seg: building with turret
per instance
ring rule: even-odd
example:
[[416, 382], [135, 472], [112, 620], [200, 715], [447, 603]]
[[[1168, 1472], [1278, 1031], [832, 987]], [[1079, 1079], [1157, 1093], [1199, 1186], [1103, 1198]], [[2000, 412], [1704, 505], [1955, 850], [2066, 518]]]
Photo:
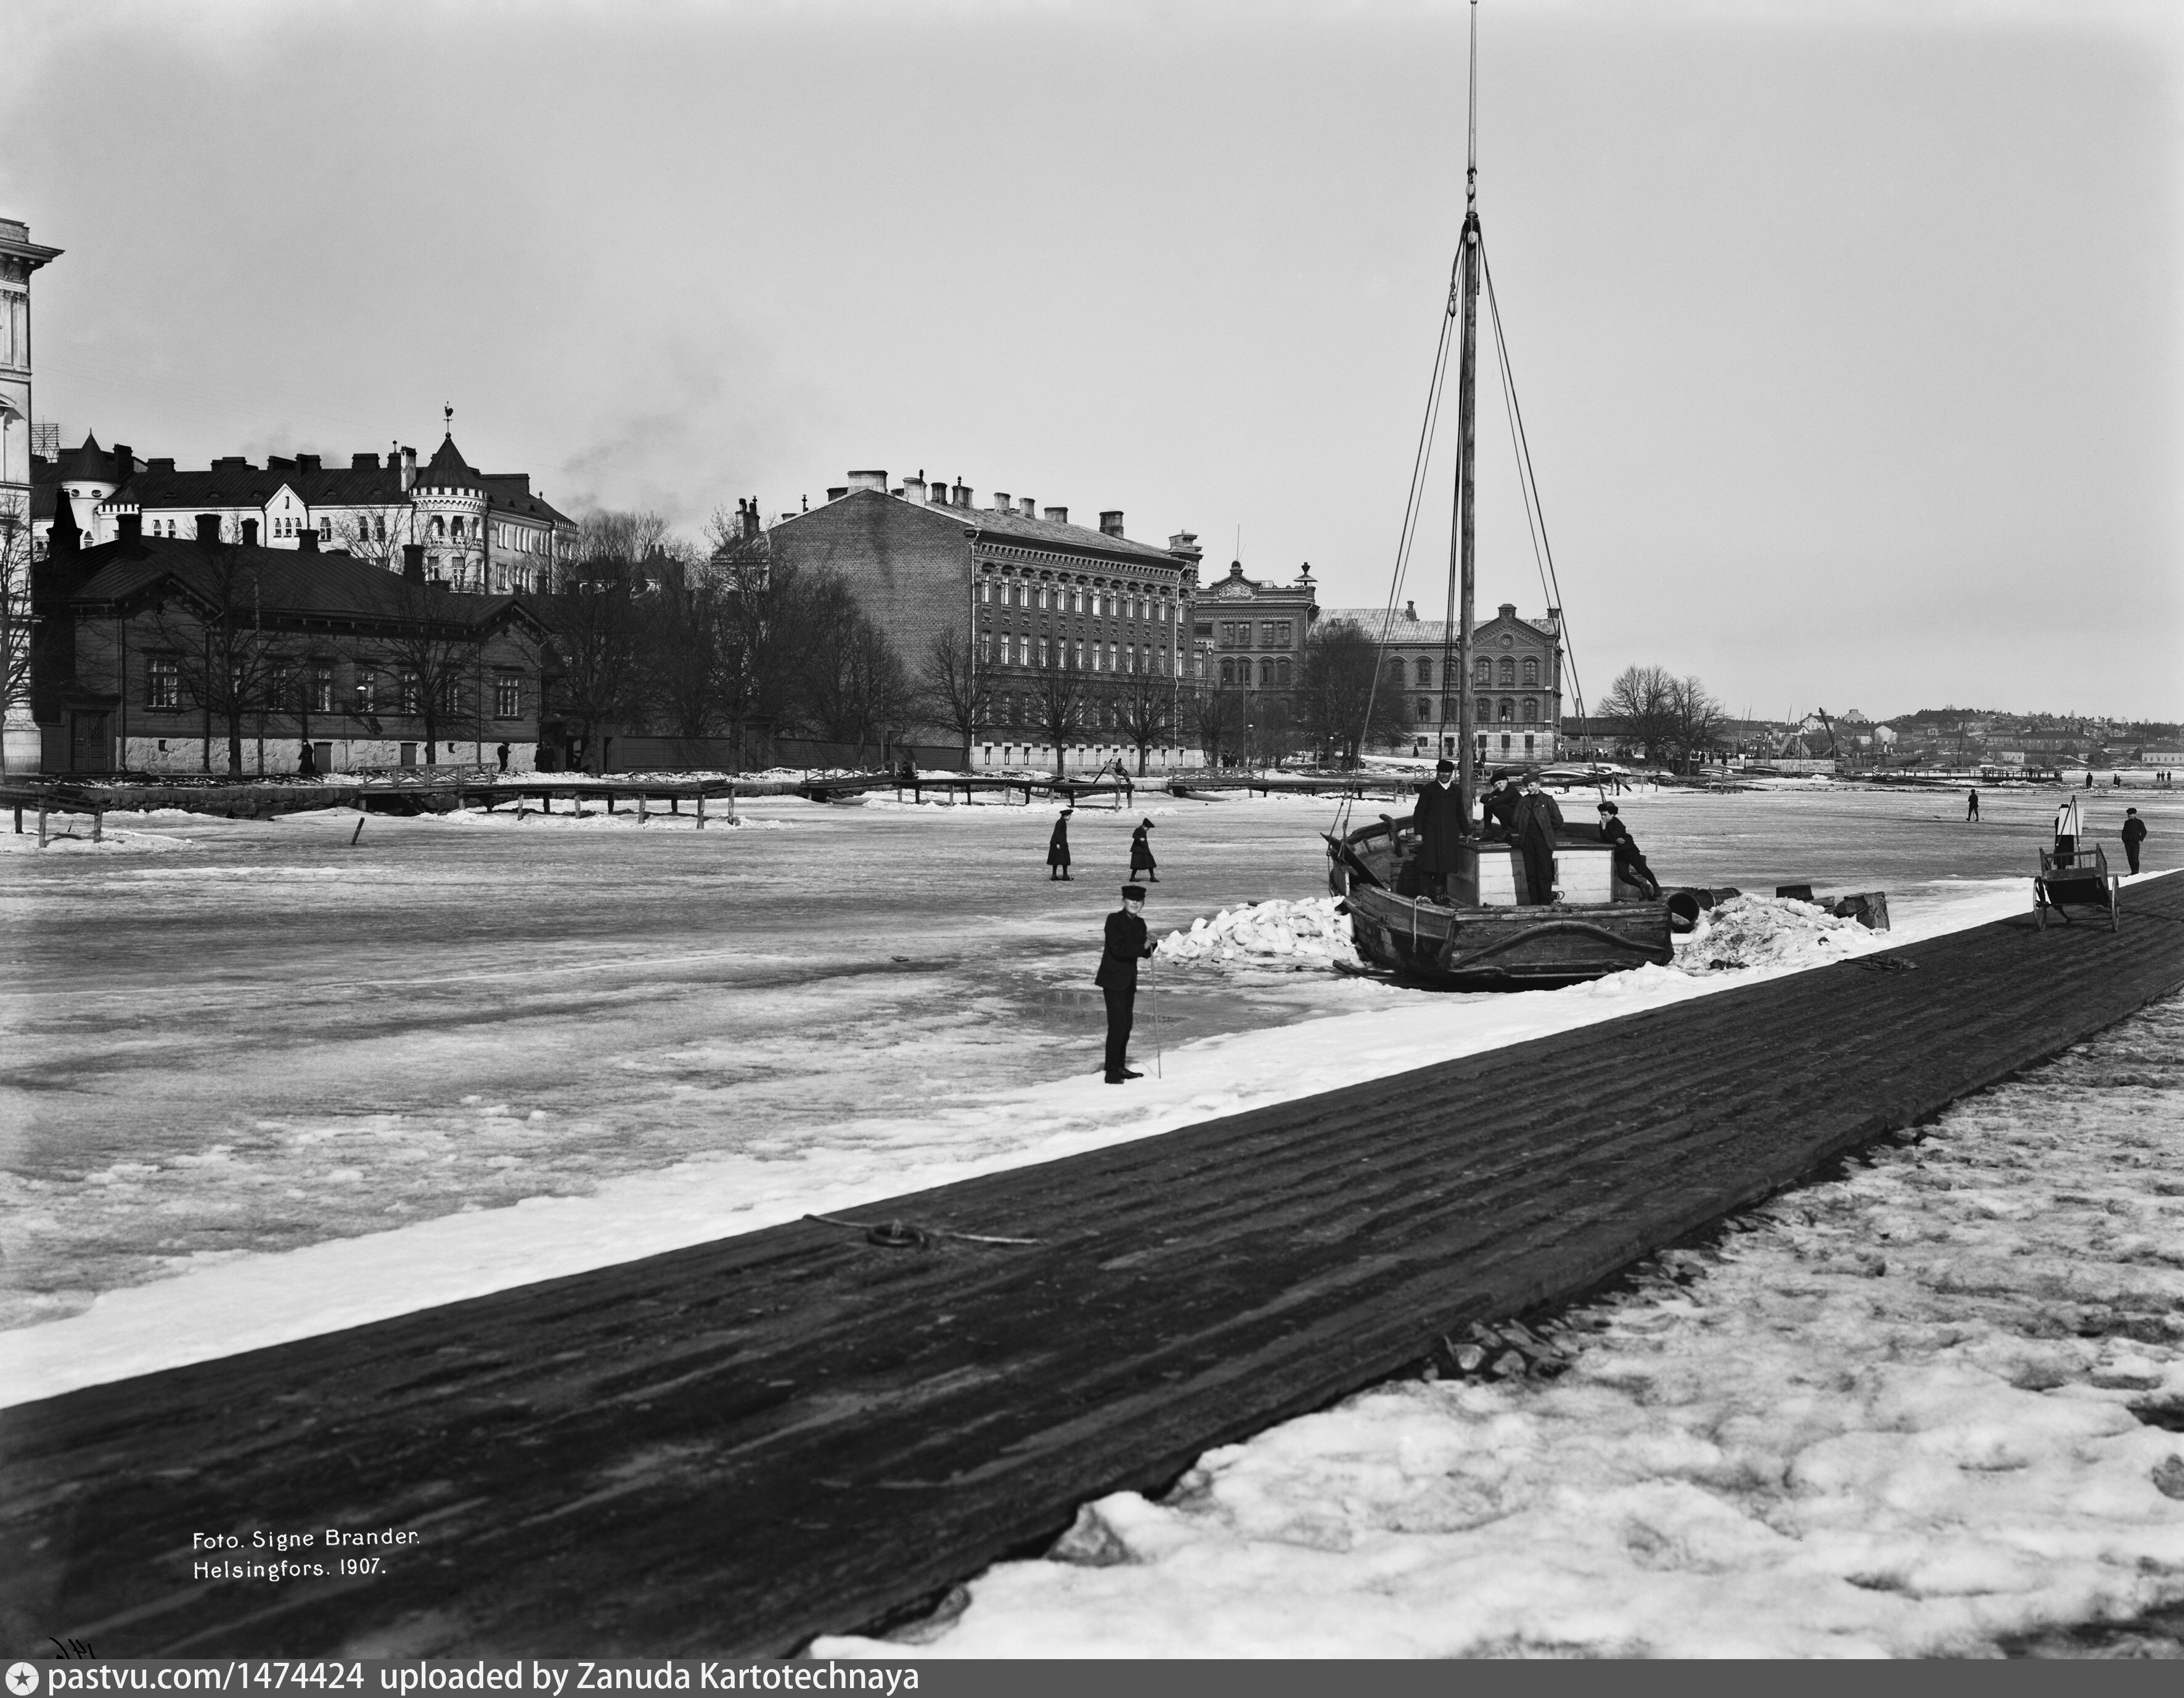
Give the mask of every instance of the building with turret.
[[431, 459], [421, 464], [414, 449], [352, 455], [343, 466], [315, 454], [268, 457], [261, 466], [240, 455], [215, 459], [206, 470], [181, 470], [172, 458], [139, 458], [127, 444], [103, 450], [93, 434], [53, 461], [36, 460], [32, 529], [41, 555], [63, 502], [83, 547], [114, 540], [130, 520], [141, 538], [193, 538], [200, 515], [217, 515], [230, 540], [292, 550], [309, 533], [320, 550], [343, 552], [393, 572], [401, 569], [405, 545], [421, 545], [428, 578], [456, 589], [501, 595], [549, 588], [576, 534], [574, 522], [532, 491], [526, 473], [482, 473], [471, 467], [448, 432]]
[[26, 224], [0, 218], [0, 769], [9, 773], [36, 771], [42, 746], [30, 701], [31, 511], [34, 500], [31, 318], [31, 278], [63, 251], [31, 243]]

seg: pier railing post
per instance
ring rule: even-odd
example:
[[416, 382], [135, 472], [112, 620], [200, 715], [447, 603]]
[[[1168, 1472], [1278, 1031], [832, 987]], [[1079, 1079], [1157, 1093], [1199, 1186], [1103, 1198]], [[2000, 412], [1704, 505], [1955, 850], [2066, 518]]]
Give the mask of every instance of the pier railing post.
[[702, 791], [696, 797], [696, 829], [701, 830], [705, 827], [705, 797]]

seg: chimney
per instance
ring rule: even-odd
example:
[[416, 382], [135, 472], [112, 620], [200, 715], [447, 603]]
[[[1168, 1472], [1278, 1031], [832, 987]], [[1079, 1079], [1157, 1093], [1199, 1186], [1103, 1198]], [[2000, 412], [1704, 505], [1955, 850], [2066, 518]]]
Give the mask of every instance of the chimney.
[[416, 476], [416, 454], [414, 448], [404, 446], [400, 449], [400, 472], [399, 486], [401, 493], [409, 494], [415, 486]]
[[417, 544], [405, 544], [402, 549], [403, 560], [402, 576], [406, 582], [422, 585], [425, 578], [423, 564], [424, 546]]
[[1044, 511], [1044, 517], [1046, 522], [1057, 524], [1067, 524], [1068, 509], [1065, 506], [1048, 506]]
[[149, 472], [161, 473], [172, 473], [175, 470], [175, 461], [173, 457], [149, 458], [146, 462], [146, 469]]
[[117, 476], [117, 485], [126, 483], [134, 472], [136, 464], [132, 449], [128, 444], [116, 444], [111, 451]]
[[307, 524], [300, 529], [297, 539], [298, 552], [316, 554], [319, 550], [320, 535], [317, 530]]
[[380, 470], [381, 465], [380, 456], [375, 453], [357, 453], [352, 455], [350, 469], [354, 472]]
[[218, 514], [199, 514], [195, 516], [197, 541], [203, 546], [217, 545], [220, 540], [221, 520]]
[[954, 505], [960, 509], [970, 509], [973, 504], [973, 491], [971, 487], [962, 484], [959, 480], [953, 487]]
[[1036, 517], [1036, 509], [1034, 499], [1027, 495], [1020, 499], [1020, 516], [1028, 518]]
[[297, 468], [300, 472], [316, 473], [322, 470], [322, 457], [317, 454], [299, 454], [295, 456]]
[[755, 497], [749, 498], [742, 516], [741, 533], [745, 540], [755, 539], [760, 533], [760, 514], [755, 504]]
[[1404, 617], [1408, 621], [1415, 623], [1418, 618], [1414, 600], [1407, 601]]
[[75, 556], [81, 547], [81, 532], [74, 517], [72, 503], [66, 500], [57, 500], [55, 513], [47, 538], [47, 550], [49, 558], [58, 559]]
[[848, 473], [850, 491], [873, 490], [884, 494], [888, 490], [888, 476], [886, 470], [852, 470]]
[[1120, 510], [1105, 510], [1100, 512], [1099, 528], [1102, 534], [1120, 538], [1123, 533], [1123, 512]]
[[925, 503], [927, 486], [921, 474], [914, 477], [906, 477], [901, 492], [905, 499], [922, 505]]
[[258, 545], [259, 522], [256, 518], [244, 518], [241, 522], [242, 539], [245, 545], [254, 547]]
[[827, 492], [827, 500], [830, 503], [844, 498], [850, 492], [850, 486], [830, 486]]
[[1006, 493], [996, 491], [994, 495], [994, 511], [1001, 512], [1011, 511], [1012, 505], [1011, 497]]
[[125, 512], [118, 516], [117, 541], [134, 544], [141, 541], [142, 518], [141, 512]]

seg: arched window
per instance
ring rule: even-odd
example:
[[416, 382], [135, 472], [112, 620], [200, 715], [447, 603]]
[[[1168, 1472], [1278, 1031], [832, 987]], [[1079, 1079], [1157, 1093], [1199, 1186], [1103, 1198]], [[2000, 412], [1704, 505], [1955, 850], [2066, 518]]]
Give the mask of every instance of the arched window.
[[1401, 657], [1391, 657], [1388, 663], [1389, 683], [1398, 688], [1403, 687], [1407, 682], [1405, 665]]
[[464, 534], [463, 519], [459, 515], [450, 521], [449, 533], [453, 538], [460, 539]]
[[442, 517], [436, 515], [432, 518], [429, 534], [437, 540], [446, 535], [445, 522]]
[[1419, 688], [1430, 688], [1432, 682], [1433, 663], [1429, 658], [1421, 657], [1415, 662], [1415, 681]]
[[1485, 658], [1479, 658], [1474, 662], [1474, 683], [1479, 684], [1486, 684], [1491, 682], [1491, 662]]
[[320, 534], [322, 541], [331, 541], [332, 537], [332, 528], [330, 518], [322, 518], [320, 523]]
[[1540, 680], [1540, 662], [1536, 656], [1527, 656], [1523, 662], [1523, 681], [1528, 686], [1536, 687]]
[[1523, 707], [1523, 722], [1528, 724], [1535, 724], [1538, 723], [1538, 703], [1536, 699], [1528, 697], [1524, 700]]
[[373, 533], [375, 541], [384, 543], [387, 539], [386, 524], [384, 518], [381, 517], [374, 522]]
[[1430, 702], [1426, 697], [1418, 697], [1416, 702], [1415, 712], [1416, 719], [1422, 723], [1428, 723], [1430, 719]]
[[1292, 683], [1291, 662], [1288, 657], [1279, 658], [1276, 663], [1276, 677], [1277, 687], [1287, 689]]
[[1259, 683], [1262, 687], [1271, 687], [1274, 682], [1273, 662], [1269, 658], [1262, 658], [1259, 663]]
[[1514, 716], [1514, 702], [1513, 699], [1505, 697], [1501, 700], [1500, 704], [1499, 719], [1504, 723], [1513, 722]]
[[1515, 664], [1513, 658], [1505, 656], [1500, 661], [1500, 683], [1505, 687], [1513, 685], [1516, 680]]
[[1491, 705], [1489, 698], [1480, 695], [1474, 698], [1474, 718], [1476, 722], [1483, 723], [1491, 719]]
[[1225, 686], [1233, 686], [1235, 681], [1234, 675], [1234, 662], [1232, 659], [1223, 658], [1221, 662], [1221, 682]]

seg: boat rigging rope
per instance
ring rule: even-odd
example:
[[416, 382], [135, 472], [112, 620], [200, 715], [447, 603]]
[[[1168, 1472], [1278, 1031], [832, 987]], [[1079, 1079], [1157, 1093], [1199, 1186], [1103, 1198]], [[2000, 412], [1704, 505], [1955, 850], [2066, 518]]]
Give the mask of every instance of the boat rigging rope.
[[1584, 696], [1552, 552], [1533, 466], [1495, 292], [1482, 239], [1479, 248], [1481, 270], [1514, 449], [1518, 459], [1520, 485], [1544, 591], [1550, 596], [1550, 606], [1559, 611], [1560, 638], [1580, 722], [1585, 717]]
[[[1451, 331], [1459, 310], [1461, 253], [1459, 249], [1442, 318], [1413, 467], [1381, 629], [1375, 647], [1373, 668], [1358, 741], [1361, 751], [1368, 739], [1392, 626], [1394, 607], [1400, 596], [1422, 511], [1426, 475], [1445, 385]], [[1338, 804], [1333, 831], [1339, 838], [1348, 817], [1351, 799], [1346, 795]]]

